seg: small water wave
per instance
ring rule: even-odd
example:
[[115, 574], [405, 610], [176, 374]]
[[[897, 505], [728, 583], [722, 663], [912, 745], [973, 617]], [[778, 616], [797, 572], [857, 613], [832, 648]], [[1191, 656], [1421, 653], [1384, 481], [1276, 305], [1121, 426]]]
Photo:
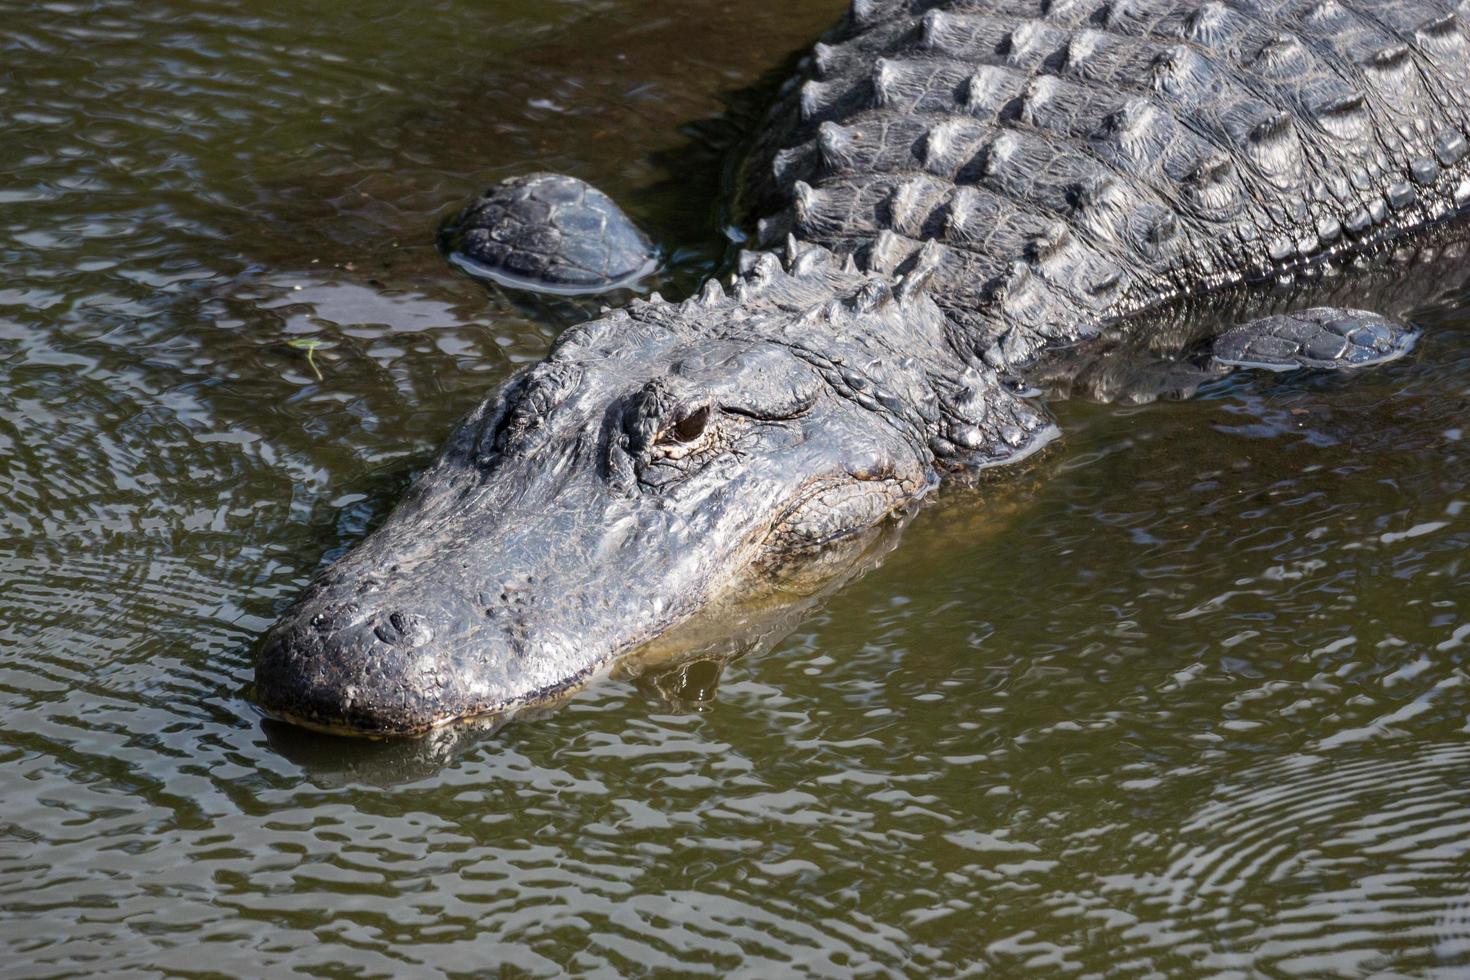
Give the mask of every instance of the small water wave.
[[[1162, 962], [1174, 959], [1208, 971], [1242, 971], [1253, 975], [1356, 976], [1382, 971], [1449, 975], [1470, 965], [1465, 929], [1466, 895], [1470, 885], [1470, 746], [1453, 744], [1421, 746], [1386, 757], [1352, 757], [1336, 753], [1293, 757], [1237, 773], [1177, 829], [1161, 830], [1149, 850], [1168, 850], [1169, 863], [1162, 871], [1123, 870], [1103, 883], [1097, 894], [1126, 909], [1129, 923], [1118, 930], [1118, 941]], [[1144, 921], [1172, 923], [1168, 929], [1148, 928]]]

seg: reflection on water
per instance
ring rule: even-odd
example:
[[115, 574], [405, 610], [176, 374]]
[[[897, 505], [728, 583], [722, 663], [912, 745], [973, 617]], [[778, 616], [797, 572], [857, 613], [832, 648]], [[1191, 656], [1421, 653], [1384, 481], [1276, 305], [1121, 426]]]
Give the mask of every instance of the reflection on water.
[[1059, 405], [1065, 439], [1031, 470], [940, 496], [862, 576], [785, 617], [753, 618], [741, 644], [592, 686], [552, 713], [502, 728], [456, 728], [412, 744], [327, 739], [264, 723], [244, 699], [251, 643], [316, 568], [363, 536], [483, 389], [544, 352], [560, 323], [554, 311], [519, 308], [446, 268], [432, 245], [437, 224], [482, 187], [512, 172], [562, 168], [605, 187], [676, 256], [676, 285], [719, 261], [721, 124], [722, 93], [751, 85], [836, 16], [828, 4], [592, 2], [328, 6], [171, 2], [0, 5], [0, 263], [0, 829], [0, 933], [9, 972], [452, 973], [487, 969], [699, 973], [1457, 975], [1470, 968], [1470, 751], [1467, 747], [1470, 329], [1458, 299], [1418, 311], [1426, 336], [1413, 357], [1362, 377], [1245, 376], [1214, 384], [1191, 401], [1129, 408]]

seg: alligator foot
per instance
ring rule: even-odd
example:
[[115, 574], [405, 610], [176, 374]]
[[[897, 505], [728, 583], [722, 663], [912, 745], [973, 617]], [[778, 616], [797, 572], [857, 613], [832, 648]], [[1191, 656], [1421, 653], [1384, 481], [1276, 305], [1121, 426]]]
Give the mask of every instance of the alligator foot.
[[1211, 364], [1226, 368], [1251, 368], [1283, 371], [1300, 369], [1339, 370], [1371, 366], [1391, 361], [1407, 353], [1417, 340], [1418, 332], [1401, 322], [1361, 310], [1327, 307], [1318, 307], [1249, 321], [1229, 329], [1214, 340], [1210, 350]]
[[1244, 369], [1341, 371], [1386, 363], [1410, 351], [1419, 333], [1407, 324], [1376, 314], [1344, 308], [1320, 307], [1244, 321], [1225, 330], [1200, 347], [1194, 347], [1182, 353], [1155, 354], [1124, 337], [1119, 345], [1071, 359], [1062, 357], [1031, 379], [1056, 397], [1086, 397], [1103, 403], [1144, 404], [1161, 399], [1178, 400], [1193, 397], [1202, 386]]
[[508, 179], [489, 190], [446, 226], [442, 240], [450, 261], [468, 273], [513, 288], [553, 295], [589, 295], [632, 286], [658, 268], [658, 253], [650, 241], [606, 195], [585, 182], [569, 176], [542, 173]]

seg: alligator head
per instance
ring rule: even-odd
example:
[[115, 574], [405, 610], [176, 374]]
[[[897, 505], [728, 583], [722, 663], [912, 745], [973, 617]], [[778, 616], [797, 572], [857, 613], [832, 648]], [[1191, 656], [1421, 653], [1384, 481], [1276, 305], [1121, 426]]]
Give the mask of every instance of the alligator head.
[[[931, 341], [934, 356], [954, 357], [943, 337], [944, 317], [928, 300], [895, 302], [887, 284], [838, 275], [793, 277], [777, 265], [747, 279], [731, 300], [715, 286], [688, 303], [643, 302], [568, 332], [548, 358], [475, 409], [381, 527], [318, 578], [265, 637], [256, 658], [256, 696], [267, 712], [314, 727], [377, 734], [421, 732], [458, 718], [513, 710], [555, 698], [725, 595], [752, 572], [794, 561], [839, 538], [872, 528], [923, 495], [936, 479], [935, 444], [955, 446], [941, 435], [958, 394], [938, 391], [921, 361], [886, 350], [901, 321]], [[1039, 443], [1048, 426], [1014, 399], [983, 419], [1001, 450]], [[857, 287], [848, 299], [812, 305], [813, 294], [830, 296], [845, 284]]]

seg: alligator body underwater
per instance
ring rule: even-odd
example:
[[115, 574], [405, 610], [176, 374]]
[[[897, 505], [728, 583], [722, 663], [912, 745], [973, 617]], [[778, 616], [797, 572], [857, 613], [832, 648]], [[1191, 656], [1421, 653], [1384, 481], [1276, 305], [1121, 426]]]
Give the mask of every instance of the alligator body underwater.
[[[451, 720], [549, 701], [773, 568], [805, 562], [907, 510], [937, 485], [1027, 457], [1057, 433], [1044, 407], [1020, 379], [1051, 351], [1076, 348], [1194, 297], [1244, 284], [1312, 277], [1441, 225], [1470, 203], [1470, 2], [1418, 0], [855, 0], [846, 16], [805, 59], [772, 108], [752, 148], [738, 202], [757, 237], [732, 274], [681, 302], [640, 300], [565, 332], [546, 359], [490, 396], [462, 424], [383, 525], [315, 580], [264, 639], [256, 655], [257, 698], [267, 712], [314, 727], [374, 734], [421, 732]], [[572, 179], [544, 175], [503, 186], [466, 212], [456, 235], [462, 259], [519, 284], [571, 290], [624, 281], [650, 261], [649, 245], [609, 201]], [[1390, 316], [1305, 302], [1229, 325], [1161, 357], [1156, 394], [1185, 390], [1240, 366], [1331, 370], [1379, 363], [1407, 351], [1414, 331]]]

